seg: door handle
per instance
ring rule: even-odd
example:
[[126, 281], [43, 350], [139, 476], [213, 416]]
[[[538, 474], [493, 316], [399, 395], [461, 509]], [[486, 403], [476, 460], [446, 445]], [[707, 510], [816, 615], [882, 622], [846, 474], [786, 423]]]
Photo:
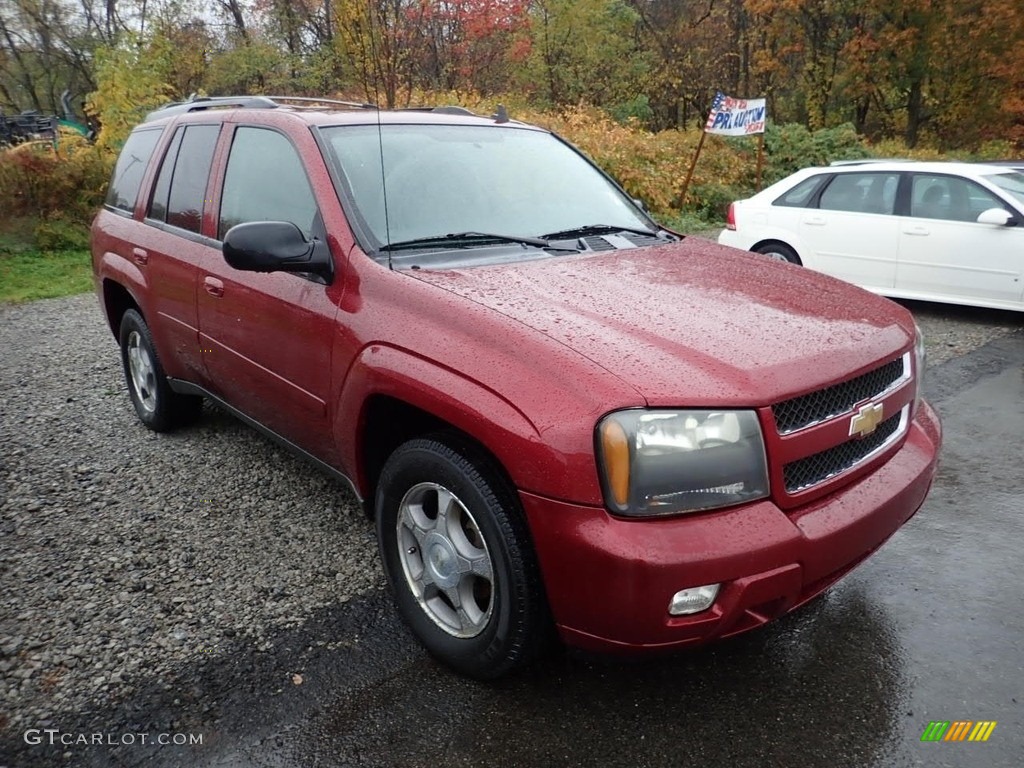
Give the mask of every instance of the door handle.
[[903, 230], [904, 234], [915, 236], [926, 236], [930, 234], [930, 231], [924, 227], [919, 226], [917, 227], [911, 227]]
[[805, 224], [812, 226], [824, 226], [827, 222], [825, 218], [821, 217], [810, 217], [805, 220]]
[[135, 262], [140, 265], [146, 265], [148, 261], [149, 256], [147, 251], [138, 247], [134, 247], [132, 250], [132, 255]]
[[204, 287], [207, 293], [215, 297], [222, 297], [224, 294], [224, 286], [223, 282], [216, 278], [208, 276], [204, 278]]

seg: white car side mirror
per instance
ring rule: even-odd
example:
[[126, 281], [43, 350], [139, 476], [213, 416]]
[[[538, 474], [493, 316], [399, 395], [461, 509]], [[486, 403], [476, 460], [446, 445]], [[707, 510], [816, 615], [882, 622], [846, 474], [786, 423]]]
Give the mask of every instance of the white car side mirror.
[[1009, 226], [1013, 218], [1011, 214], [1000, 208], [991, 208], [980, 213], [976, 221], [983, 224], [990, 224], [1000, 226]]

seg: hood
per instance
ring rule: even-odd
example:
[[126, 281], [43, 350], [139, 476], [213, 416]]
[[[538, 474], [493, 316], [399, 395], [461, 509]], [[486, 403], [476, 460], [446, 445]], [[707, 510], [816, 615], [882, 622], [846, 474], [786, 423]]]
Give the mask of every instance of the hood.
[[913, 322], [908, 312], [892, 302], [825, 275], [694, 238], [670, 245], [444, 271], [419, 270], [406, 273], [522, 323], [569, 347], [633, 386], [653, 406], [761, 406], [843, 380], [905, 350], [913, 341]]

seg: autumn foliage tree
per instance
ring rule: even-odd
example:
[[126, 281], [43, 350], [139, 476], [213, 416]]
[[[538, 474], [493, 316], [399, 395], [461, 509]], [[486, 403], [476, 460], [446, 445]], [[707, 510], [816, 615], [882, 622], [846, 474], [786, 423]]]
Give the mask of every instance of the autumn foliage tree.
[[[635, 117], [651, 130], [699, 127], [717, 88], [739, 97], [769, 97], [769, 121], [825, 129], [849, 123], [872, 140], [899, 138], [909, 145], [968, 150], [996, 140], [1024, 142], [1024, 12], [1009, 0], [607, 0], [102, 0], [0, 0], [0, 108], [60, 112], [59, 96], [65, 89], [79, 97], [93, 90], [115, 124], [169, 97], [236, 92], [345, 95], [389, 106], [404, 106], [427, 92], [455, 93], [461, 101], [477, 95], [512, 94], [512, 99], [562, 110], [584, 104], [598, 106], [620, 121]], [[135, 101], [114, 109], [110, 92]]]
[[98, 118], [102, 127], [97, 142], [102, 148], [117, 149], [132, 129], [144, 116], [147, 111], [169, 100], [175, 91], [168, 82], [172, 70], [173, 48], [167, 38], [157, 35], [144, 42], [134, 36], [126, 35], [119, 44], [97, 49], [95, 66], [98, 88], [91, 94], [88, 105], [90, 113]]
[[432, 86], [440, 90], [473, 91], [485, 94], [503, 91], [510, 86], [510, 74], [523, 63], [530, 49], [523, 34], [528, 21], [529, 0], [440, 0], [421, 3], [423, 11], [420, 21], [423, 34], [421, 72], [429, 78]]
[[772, 96], [776, 113], [816, 128], [851, 121], [859, 132], [875, 137], [899, 135], [912, 148], [923, 139], [944, 148], [976, 146], [983, 141], [1013, 136], [1015, 94], [1020, 94], [1019, 78], [1024, 29], [1020, 11], [999, 0], [845, 0], [745, 0], [753, 32], [757, 38], [754, 68], [759, 90]]

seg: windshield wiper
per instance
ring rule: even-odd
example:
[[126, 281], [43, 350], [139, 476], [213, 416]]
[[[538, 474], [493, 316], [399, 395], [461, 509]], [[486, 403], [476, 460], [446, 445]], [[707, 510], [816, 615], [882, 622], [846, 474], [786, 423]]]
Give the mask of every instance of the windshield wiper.
[[552, 247], [547, 240], [533, 237], [484, 233], [470, 231], [466, 232], [411, 239], [394, 243], [387, 244], [381, 247], [381, 251], [393, 251], [435, 246], [470, 246], [488, 243], [516, 243], [541, 248], [547, 248]]
[[624, 232], [648, 236], [657, 237], [660, 233], [646, 229], [625, 227], [616, 225], [600, 224], [593, 224], [545, 234], [541, 236], [550, 240], [555, 239]]

